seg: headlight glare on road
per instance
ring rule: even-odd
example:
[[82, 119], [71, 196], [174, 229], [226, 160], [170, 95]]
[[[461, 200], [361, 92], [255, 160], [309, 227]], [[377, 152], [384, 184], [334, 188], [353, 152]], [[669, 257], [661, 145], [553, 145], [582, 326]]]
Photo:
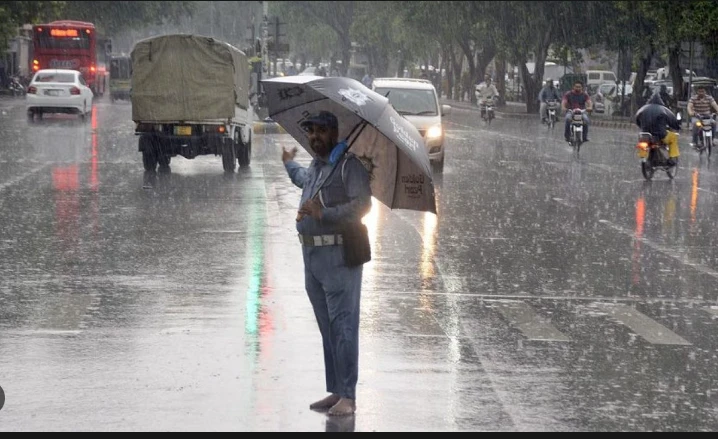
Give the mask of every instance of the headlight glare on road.
[[427, 138], [437, 138], [442, 136], [443, 132], [442, 127], [439, 125], [430, 128], [427, 132]]

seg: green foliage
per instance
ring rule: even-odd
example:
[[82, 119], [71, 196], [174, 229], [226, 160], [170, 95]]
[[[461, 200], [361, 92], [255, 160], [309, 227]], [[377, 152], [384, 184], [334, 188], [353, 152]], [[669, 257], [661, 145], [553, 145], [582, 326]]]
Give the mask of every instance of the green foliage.
[[66, 2], [60, 1], [5, 1], [0, 4], [0, 47], [7, 47], [8, 41], [17, 34], [17, 29], [24, 24], [38, 22], [50, 19], [56, 13], [63, 8]]
[[[317, 37], [327, 36], [333, 33], [336, 44], [336, 49], [341, 56], [342, 62], [341, 71], [342, 75], [346, 75], [348, 65], [351, 57], [352, 41], [350, 34], [355, 17], [355, 10], [359, 2], [351, 1], [336, 1], [328, 2], [306, 1], [279, 1], [270, 3], [270, 15], [275, 14], [286, 21], [297, 23], [291, 28], [294, 32], [294, 38], [303, 39], [305, 43], [312, 42], [317, 46]], [[294, 26], [309, 28], [314, 26], [320, 28], [314, 31], [303, 32]], [[332, 41], [331, 37], [327, 38], [327, 42]], [[327, 28], [333, 32], [327, 32]]]
[[119, 2], [67, 1], [64, 8], [54, 18], [70, 19], [93, 22], [101, 32], [107, 35], [111, 35], [126, 29], [135, 29], [154, 24], [161, 24], [165, 21], [176, 22], [185, 15], [191, 15], [197, 7], [196, 2], [186, 1], [143, 1]]

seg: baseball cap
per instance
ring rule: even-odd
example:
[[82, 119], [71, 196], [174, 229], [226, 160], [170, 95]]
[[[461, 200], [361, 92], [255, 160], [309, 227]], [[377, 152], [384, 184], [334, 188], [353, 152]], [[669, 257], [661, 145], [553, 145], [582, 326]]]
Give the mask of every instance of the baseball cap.
[[320, 111], [319, 113], [312, 115], [300, 123], [300, 126], [305, 127], [312, 125], [324, 126], [330, 128], [338, 128], [338, 121], [336, 117], [333, 113], [326, 111]]

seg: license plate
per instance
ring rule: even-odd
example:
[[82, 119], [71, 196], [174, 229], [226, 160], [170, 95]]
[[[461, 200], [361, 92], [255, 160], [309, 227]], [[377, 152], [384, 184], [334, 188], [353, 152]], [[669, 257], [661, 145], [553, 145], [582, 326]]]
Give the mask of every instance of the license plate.
[[48, 96], [59, 96], [60, 94], [60, 90], [45, 90], [44, 94]]
[[189, 136], [193, 133], [192, 132], [191, 126], [176, 126], [175, 129], [175, 135], [185, 136]]

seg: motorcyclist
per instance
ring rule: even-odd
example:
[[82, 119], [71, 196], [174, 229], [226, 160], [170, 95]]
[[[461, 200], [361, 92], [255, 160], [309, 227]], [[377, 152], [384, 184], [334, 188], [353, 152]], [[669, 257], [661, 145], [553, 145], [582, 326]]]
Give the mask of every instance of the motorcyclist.
[[565, 114], [565, 128], [564, 135], [566, 142], [570, 142], [570, 128], [573, 110], [577, 109], [586, 110], [583, 114], [584, 129], [583, 132], [583, 142], [588, 142], [588, 132], [589, 122], [588, 113], [592, 112], [593, 108], [593, 104], [589, 95], [583, 91], [583, 81], [575, 81], [572, 90], [571, 90], [564, 94], [562, 101], [562, 110]]
[[481, 102], [490, 99], [494, 99], [498, 98], [499, 94], [497, 88], [492, 82], [491, 76], [487, 74], [485, 77], [485, 81], [477, 86], [476, 85], [475, 94], [477, 101], [481, 108], [481, 115], [483, 118], [485, 111], [485, 106], [481, 105]]
[[[669, 146], [669, 165], [673, 165], [677, 164], [680, 154], [678, 140], [678, 135], [672, 131], [668, 131], [667, 127], [676, 131], [680, 131], [680, 123], [672, 111], [666, 107], [659, 93], [654, 94], [645, 105], [640, 108], [635, 115], [636, 125], [640, 128], [642, 132], [648, 132], [665, 144]], [[639, 150], [639, 157], [644, 158], [648, 157], [648, 151]]]
[[[698, 86], [696, 89], [696, 95], [692, 96], [687, 106], [687, 114], [691, 117], [692, 137], [691, 147], [695, 147], [698, 142], [699, 129], [695, 123], [699, 121], [698, 116], [711, 114], [711, 108], [718, 114], [718, 105], [712, 96], [707, 95], [705, 86]], [[716, 129], [714, 122], [712, 126], [713, 137], [715, 137]]]
[[542, 124], [547, 121], [548, 115], [547, 110], [548, 112], [547, 106], [548, 100], [553, 100], [560, 101], [561, 99], [560, 95], [558, 91], [555, 87], [553, 80], [551, 78], [547, 78], [544, 86], [541, 90], [539, 94], [538, 99], [540, 103], [540, 115]]

